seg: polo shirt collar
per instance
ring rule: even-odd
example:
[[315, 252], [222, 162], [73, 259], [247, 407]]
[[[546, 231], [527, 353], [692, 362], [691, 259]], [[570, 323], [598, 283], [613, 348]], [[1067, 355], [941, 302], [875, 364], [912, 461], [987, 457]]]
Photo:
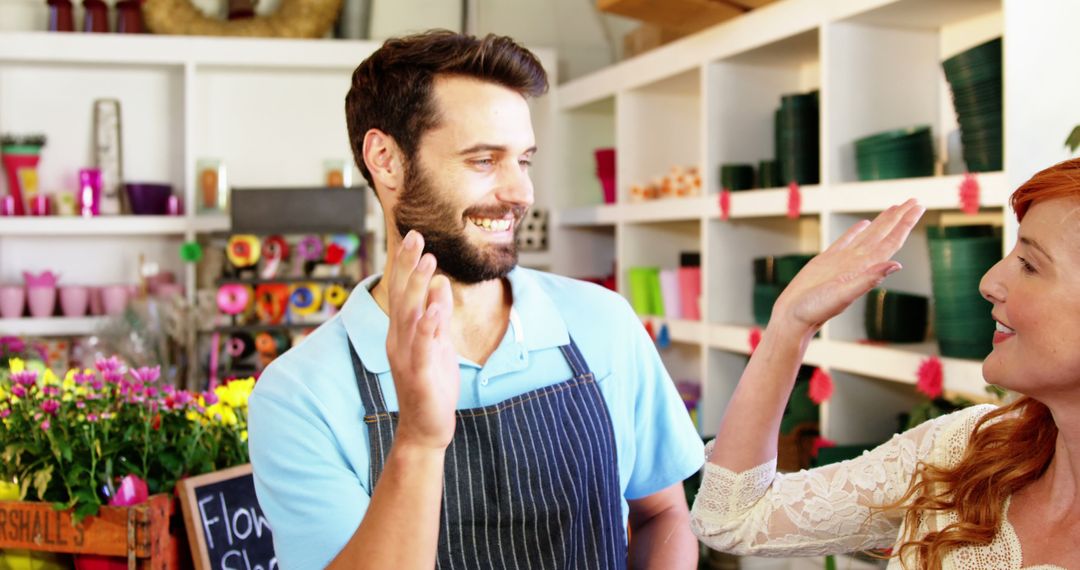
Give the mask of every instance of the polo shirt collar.
[[[508, 332], [517, 343], [523, 343], [528, 352], [557, 347], [570, 343], [566, 326], [554, 301], [540, 285], [535, 275], [529, 270], [515, 268], [507, 276], [512, 291], [513, 303]], [[375, 274], [366, 278], [353, 290], [341, 311], [341, 317], [349, 339], [366, 368], [377, 375], [389, 372], [390, 368], [386, 348], [386, 340], [389, 328], [389, 319], [371, 295], [370, 290], [381, 278], [381, 274]]]

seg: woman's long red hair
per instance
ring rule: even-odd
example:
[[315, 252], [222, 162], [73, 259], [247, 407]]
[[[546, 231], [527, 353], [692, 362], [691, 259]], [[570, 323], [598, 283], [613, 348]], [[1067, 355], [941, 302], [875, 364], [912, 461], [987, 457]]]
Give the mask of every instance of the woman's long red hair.
[[[919, 568], [940, 568], [945, 554], [962, 545], [985, 545], [992, 541], [1001, 523], [1005, 499], [1042, 476], [1053, 457], [1058, 430], [1049, 409], [1043, 404], [1029, 397], [1022, 397], [1015, 402], [987, 414], [975, 426], [964, 455], [955, 466], [937, 466], [921, 463], [905, 496], [896, 503], [883, 508], [903, 508], [906, 531], [895, 554], [903, 560], [914, 559]], [[1073, 159], [1055, 165], [1036, 174], [1012, 194], [1011, 205], [1021, 221], [1035, 202], [1064, 197], [1080, 198], [1080, 159]], [[922, 519], [940, 511], [955, 511], [958, 522], [919, 537], [919, 524]]]

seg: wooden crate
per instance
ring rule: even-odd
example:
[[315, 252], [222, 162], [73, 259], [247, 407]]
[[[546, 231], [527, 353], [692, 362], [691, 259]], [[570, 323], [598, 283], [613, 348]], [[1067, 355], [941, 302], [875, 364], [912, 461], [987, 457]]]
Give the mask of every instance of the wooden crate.
[[171, 495], [160, 494], [152, 496], [146, 503], [130, 507], [103, 507], [98, 516], [87, 518], [77, 526], [72, 525], [72, 511], [59, 511], [52, 508], [51, 504], [39, 502], [0, 501], [0, 549], [26, 549], [59, 553], [100, 555], [127, 557], [129, 570], [173, 570], [181, 567], [181, 552], [186, 550], [182, 536], [174, 535], [170, 521], [175, 512], [175, 501]]
[[743, 14], [749, 10], [745, 6], [718, 0], [597, 0], [597, 8], [602, 11], [639, 20], [666, 30], [688, 33], [695, 32]]
[[685, 36], [684, 32], [668, 30], [652, 24], [642, 24], [623, 36], [623, 46], [622, 55], [623, 59], [630, 58]]

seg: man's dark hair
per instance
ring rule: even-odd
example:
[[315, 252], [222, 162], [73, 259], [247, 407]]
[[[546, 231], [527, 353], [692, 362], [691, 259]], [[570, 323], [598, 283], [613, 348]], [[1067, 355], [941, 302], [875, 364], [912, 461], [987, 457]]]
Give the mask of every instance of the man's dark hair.
[[392, 137], [409, 160], [415, 156], [421, 139], [427, 131], [438, 126], [438, 116], [432, 98], [434, 79], [439, 75], [468, 77], [497, 84], [515, 91], [526, 97], [536, 97], [545, 93], [548, 87], [546, 72], [535, 55], [508, 37], [490, 34], [482, 38], [441, 30], [432, 30], [424, 33], [390, 39], [356, 68], [345, 102], [346, 118], [350, 142], [356, 163], [369, 185], [374, 189], [374, 181], [364, 162], [363, 141], [368, 129], [377, 128]]

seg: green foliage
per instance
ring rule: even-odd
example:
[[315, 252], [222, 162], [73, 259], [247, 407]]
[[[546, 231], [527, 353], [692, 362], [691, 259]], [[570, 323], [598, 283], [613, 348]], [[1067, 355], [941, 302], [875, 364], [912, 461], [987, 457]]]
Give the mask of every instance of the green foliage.
[[7, 369], [0, 371], [0, 482], [16, 482], [20, 499], [46, 501], [74, 510], [76, 520], [97, 513], [100, 506], [107, 504], [117, 480], [132, 474], [146, 481], [150, 493], [171, 492], [179, 479], [248, 462], [246, 438], [247, 401], [255, 380], [235, 380], [208, 393], [196, 394], [157, 385], [158, 368], [145, 368], [129, 371], [115, 358], [97, 362], [97, 370], [71, 371], [61, 380], [49, 370], [35, 369], [19, 359], [12, 359]]

